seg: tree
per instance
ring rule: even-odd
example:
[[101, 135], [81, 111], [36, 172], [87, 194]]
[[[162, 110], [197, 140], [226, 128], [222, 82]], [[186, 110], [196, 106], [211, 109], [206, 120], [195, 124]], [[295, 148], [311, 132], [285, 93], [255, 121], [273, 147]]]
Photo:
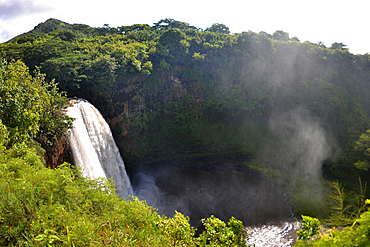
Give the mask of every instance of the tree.
[[362, 169], [366, 171], [369, 169], [370, 165], [370, 130], [367, 130], [366, 133], [362, 134], [356, 142], [355, 149], [355, 150], [359, 152], [359, 154], [360, 160], [358, 161], [354, 164], [358, 169]]
[[119, 33], [124, 33], [124, 34], [128, 32], [134, 31], [137, 32], [145, 30], [148, 30], [152, 28], [147, 24], [133, 24], [135, 25], [127, 26], [122, 26], [117, 29], [119, 29]]
[[288, 41], [289, 39], [289, 33], [285, 32], [281, 30], [277, 30], [272, 36], [272, 38], [277, 40], [284, 41]]
[[81, 24], [75, 24], [72, 26], [72, 30], [84, 33], [85, 34], [91, 34], [92, 30], [93, 32], [93, 27], [92, 29], [89, 25]]
[[74, 54], [58, 58], [51, 58], [47, 60], [41, 64], [43, 72], [47, 73], [49, 78], [54, 78], [59, 82], [59, 87], [63, 90], [67, 90], [71, 93], [75, 93], [76, 90], [80, 88], [81, 81], [86, 78], [86, 70], [90, 68], [91, 64], [91, 57], [86, 54]]
[[9, 140], [10, 144], [23, 141], [35, 136], [39, 129], [38, 124], [41, 114], [43, 103], [41, 99], [43, 92], [39, 91], [39, 85], [37, 81], [33, 81], [32, 77], [28, 73], [28, 68], [20, 61], [8, 63], [3, 59], [0, 66], [0, 118], [9, 131]]
[[229, 29], [226, 25], [217, 23], [214, 24], [210, 27], [205, 30], [206, 31], [219, 33], [228, 34], [230, 33]]
[[7, 129], [8, 137], [7, 145], [11, 146], [16, 143], [37, 141], [45, 148], [54, 141], [59, 136], [63, 135], [70, 122], [61, 112], [65, 104], [68, 99], [62, 96], [58, 91], [55, 82], [45, 83], [45, 76], [37, 70], [33, 78], [29, 73], [28, 68], [21, 60], [8, 62], [0, 57], [0, 119]]
[[342, 43], [335, 42], [334, 44], [333, 42], [330, 48], [331, 49], [347, 50], [347, 45], [346, 45], [341, 42]]
[[318, 43], [317, 41], [317, 45], [323, 48], [326, 48], [326, 46], [325, 46], [323, 41], [319, 41]]
[[181, 40], [185, 39], [186, 37], [184, 33], [177, 29], [171, 29], [167, 31], [162, 35], [161, 35], [158, 41], [161, 45], [177, 45], [180, 41]]
[[74, 40], [77, 36], [74, 32], [66, 30], [62, 30], [57, 32], [57, 36], [62, 40], [66, 41], [70, 41]]
[[163, 19], [156, 23], [154, 23], [154, 27], [158, 30], [165, 30], [175, 28], [177, 28], [183, 31], [188, 30], [197, 30], [197, 28], [193, 26], [191, 26], [187, 23], [179, 21], [173, 20], [175, 19], [165, 18], [167, 19]]

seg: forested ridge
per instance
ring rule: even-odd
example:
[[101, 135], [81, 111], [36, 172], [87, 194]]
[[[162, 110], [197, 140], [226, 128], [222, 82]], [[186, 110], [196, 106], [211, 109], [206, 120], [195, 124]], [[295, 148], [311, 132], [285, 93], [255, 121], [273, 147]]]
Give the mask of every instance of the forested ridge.
[[[359, 192], [359, 176], [362, 187], [369, 179], [369, 127], [370, 102], [368, 97], [370, 89], [370, 54], [354, 55], [341, 43], [335, 43], [328, 47], [321, 43], [302, 42], [283, 31], [277, 31], [273, 34], [248, 32], [230, 34], [228, 27], [222, 24], [216, 24], [204, 30], [173, 19], [164, 19], [152, 25], [140, 24], [130, 26], [93, 28], [82, 24], [69, 24], [54, 19], [50, 19], [25, 35], [0, 45], [0, 49], [7, 60], [22, 60], [33, 71], [38, 68], [46, 75], [46, 81], [56, 80], [59, 90], [67, 92], [68, 97], [79, 97], [87, 99], [99, 109], [109, 122], [122, 155], [130, 171], [142, 165], [158, 162], [176, 162], [202, 158], [243, 156], [249, 160], [248, 165], [269, 175], [283, 185], [291, 185], [279, 176], [294, 177], [297, 185], [310, 171], [291, 173], [298, 165], [305, 150], [300, 150], [286, 158], [287, 151], [282, 147], [292, 147], [301, 134], [295, 132], [299, 123], [311, 124], [309, 136], [326, 137], [317, 146], [323, 144], [325, 151], [319, 155], [307, 151], [320, 165], [320, 174], [325, 178], [324, 184], [339, 181], [344, 188], [342, 206], [352, 204]], [[311, 211], [303, 205], [297, 205], [300, 213], [317, 213], [320, 208]], [[317, 207], [331, 208], [326, 203], [320, 202]], [[292, 119], [295, 125], [286, 124], [283, 119]], [[275, 130], [286, 129], [284, 134]], [[306, 188], [299, 184], [298, 189]], [[281, 163], [288, 164], [282, 168]]]
[[[116, 134], [120, 136], [122, 151], [128, 159], [145, 157], [141, 162], [167, 159], [173, 155], [186, 156], [195, 153], [226, 151], [255, 154], [266, 132], [264, 128], [271, 113], [286, 112], [299, 106], [306, 108], [314, 116], [319, 118], [326, 130], [332, 133], [343, 149], [367, 130], [369, 109], [368, 95], [369, 67], [369, 55], [353, 55], [343, 46], [333, 44], [331, 48], [308, 42], [301, 42], [280, 30], [273, 34], [246, 32], [229, 35], [227, 27], [217, 24], [203, 31], [185, 23], [165, 18], [152, 26], [139, 24], [131, 26], [94, 28], [79, 24], [69, 25], [69, 30], [64, 30], [66, 23], [51, 19], [34, 30], [47, 30], [48, 25], [61, 28], [48, 33], [30, 34], [0, 46], [8, 59], [21, 59], [32, 70], [38, 65], [49, 80], [56, 79], [59, 88], [67, 92], [69, 97], [84, 97], [99, 107], [103, 114], [110, 120]], [[140, 143], [132, 142], [139, 137]]]

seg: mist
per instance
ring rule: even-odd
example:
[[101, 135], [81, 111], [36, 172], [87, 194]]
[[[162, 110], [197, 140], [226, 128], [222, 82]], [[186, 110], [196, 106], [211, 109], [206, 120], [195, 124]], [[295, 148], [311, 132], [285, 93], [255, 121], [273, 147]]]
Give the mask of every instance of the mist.
[[296, 206], [301, 209], [301, 213], [311, 213], [325, 207], [324, 206], [328, 189], [324, 182], [322, 175], [322, 165], [325, 159], [331, 156], [335, 148], [332, 143], [330, 134], [326, 133], [318, 118], [312, 116], [309, 111], [302, 107], [297, 108], [286, 112], [276, 112], [270, 117], [269, 127], [272, 137], [260, 154], [259, 158], [263, 164], [276, 174], [274, 179], [289, 190]]
[[[331, 155], [333, 150], [328, 141], [330, 137], [321, 125], [319, 119], [312, 116], [306, 109], [300, 107], [284, 113], [276, 113], [271, 116], [269, 126], [271, 137], [264, 147], [256, 160], [242, 161], [235, 159], [227, 159], [198, 161], [194, 164], [184, 163], [170, 164], [152, 164], [142, 168], [142, 170], [131, 177], [134, 189], [134, 193], [139, 199], [144, 200], [150, 205], [158, 209], [158, 213], [162, 215], [171, 216], [177, 211], [190, 217], [190, 223], [197, 228], [201, 227], [200, 220], [213, 215], [225, 221], [233, 216], [243, 221], [246, 226], [252, 226], [276, 223], [292, 219], [293, 215], [292, 206], [300, 209], [299, 214], [308, 213], [316, 211], [323, 207], [327, 190], [324, 185], [321, 173], [322, 162]], [[247, 167], [251, 162], [268, 172], [264, 174]]]
[[225, 221], [227, 221], [232, 216], [243, 221], [244, 224], [249, 226], [265, 224], [275, 222], [285, 221], [293, 216], [291, 209], [287, 202], [286, 193], [274, 183], [265, 179], [257, 172], [250, 169], [246, 166], [230, 161], [226, 161], [218, 168], [214, 167], [212, 171], [204, 169], [206, 167], [201, 167], [189, 169], [169, 164], [159, 164], [145, 168], [140, 172], [132, 176], [132, 181], [134, 189], [134, 194], [140, 199], [145, 200], [149, 205], [158, 209], [158, 213], [162, 215], [171, 216], [177, 211], [182, 213], [187, 216], [190, 216], [190, 223], [194, 226], [199, 229], [201, 226], [200, 220], [213, 215]]

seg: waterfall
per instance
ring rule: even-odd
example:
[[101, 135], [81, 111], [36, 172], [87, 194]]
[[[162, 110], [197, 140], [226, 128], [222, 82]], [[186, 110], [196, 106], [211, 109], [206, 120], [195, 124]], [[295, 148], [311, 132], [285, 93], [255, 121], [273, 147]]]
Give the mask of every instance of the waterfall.
[[126, 198], [134, 193], [133, 192], [130, 181], [125, 169], [124, 163], [114, 140], [109, 126], [100, 113], [93, 105], [83, 100], [72, 100], [73, 106], [67, 109], [67, 115], [75, 119], [73, 122], [73, 127], [70, 133], [69, 140], [74, 160], [77, 166], [81, 167], [84, 175], [92, 179], [95, 179], [100, 177], [108, 179], [112, 178], [116, 186], [119, 195]]

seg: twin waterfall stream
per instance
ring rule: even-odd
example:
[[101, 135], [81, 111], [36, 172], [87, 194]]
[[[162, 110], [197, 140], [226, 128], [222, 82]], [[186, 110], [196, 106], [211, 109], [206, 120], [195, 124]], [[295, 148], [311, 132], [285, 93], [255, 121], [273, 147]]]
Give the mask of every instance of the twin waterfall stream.
[[[82, 99], [74, 99], [70, 102], [74, 105], [68, 108], [67, 115], [75, 119], [73, 122], [73, 128], [70, 132], [69, 140], [74, 160], [77, 166], [81, 167], [84, 175], [93, 179], [100, 178], [113, 179], [120, 197], [126, 198], [130, 195], [135, 195], [129, 178], [126, 172], [124, 163], [112, 135], [110, 128], [100, 113], [94, 106]], [[292, 246], [293, 242], [296, 237], [295, 233], [299, 228], [299, 222], [294, 217], [284, 222], [257, 226], [247, 226], [246, 230], [249, 236], [248, 244], [258, 246]], [[243, 224], [248, 225], [248, 221]], [[238, 206], [243, 207], [243, 205]]]

